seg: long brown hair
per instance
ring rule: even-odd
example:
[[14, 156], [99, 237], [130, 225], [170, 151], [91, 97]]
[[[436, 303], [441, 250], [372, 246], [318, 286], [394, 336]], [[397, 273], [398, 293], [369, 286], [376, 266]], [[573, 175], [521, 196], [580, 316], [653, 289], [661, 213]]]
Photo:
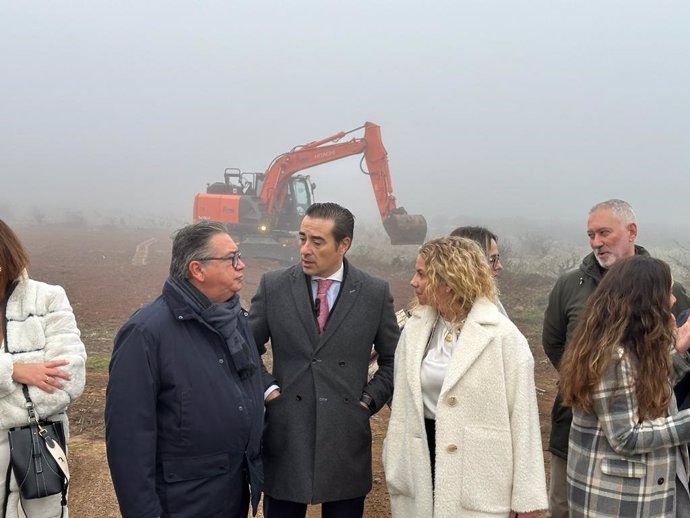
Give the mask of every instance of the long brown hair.
[[11, 284], [29, 264], [29, 257], [26, 250], [15, 233], [4, 221], [0, 219], [0, 301], [4, 299]]
[[621, 361], [615, 359], [615, 351], [621, 346], [633, 365], [639, 419], [648, 419], [664, 416], [671, 399], [670, 377], [672, 365], [671, 351], [675, 340], [674, 323], [670, 302], [672, 278], [669, 266], [663, 261], [647, 256], [636, 255], [616, 261], [607, 272], [597, 289], [589, 299], [577, 325], [560, 365], [561, 387], [564, 405], [592, 412], [592, 394], [612, 361]]

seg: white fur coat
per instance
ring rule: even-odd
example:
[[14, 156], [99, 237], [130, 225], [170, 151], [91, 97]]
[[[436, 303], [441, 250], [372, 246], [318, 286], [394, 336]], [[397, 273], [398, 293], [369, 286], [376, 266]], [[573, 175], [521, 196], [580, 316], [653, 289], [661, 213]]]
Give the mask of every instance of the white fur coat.
[[30, 363], [61, 359], [68, 360], [70, 364], [60, 367], [72, 377], [69, 381], [61, 380], [63, 387], [50, 394], [34, 386], [29, 386], [30, 395], [40, 418], [46, 418], [65, 411], [70, 402], [82, 393], [85, 383], [85, 366], [86, 354], [72, 310], [63, 288], [31, 280], [24, 271], [7, 302], [6, 309], [7, 326], [5, 340], [9, 349], [8, 353], [4, 342], [0, 353], [0, 429], [5, 430], [11, 427], [27, 425], [27, 413], [21, 385], [12, 380], [13, 364], [18, 363]]
[[430, 460], [425, 432], [420, 371], [425, 347], [437, 317], [436, 311], [427, 306], [418, 308], [410, 317], [403, 330], [395, 356], [395, 385], [391, 416], [383, 451], [385, 474], [391, 500], [393, 518], [507, 517], [510, 511], [526, 512], [547, 508], [545, 477], [539, 419], [533, 373], [534, 362], [527, 341], [511, 321], [500, 313], [496, 306], [487, 299], [479, 299], [473, 307], [463, 327], [440, 393], [436, 423], [436, 485], [432, 491]]

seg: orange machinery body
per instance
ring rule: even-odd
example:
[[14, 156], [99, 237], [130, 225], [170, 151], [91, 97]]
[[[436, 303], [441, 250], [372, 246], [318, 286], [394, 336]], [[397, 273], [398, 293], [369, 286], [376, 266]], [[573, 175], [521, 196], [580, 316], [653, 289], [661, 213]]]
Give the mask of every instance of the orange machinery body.
[[194, 200], [193, 221], [197, 221], [202, 218], [229, 223], [238, 224], [240, 215], [240, 195], [211, 194], [203, 193], [197, 193]]

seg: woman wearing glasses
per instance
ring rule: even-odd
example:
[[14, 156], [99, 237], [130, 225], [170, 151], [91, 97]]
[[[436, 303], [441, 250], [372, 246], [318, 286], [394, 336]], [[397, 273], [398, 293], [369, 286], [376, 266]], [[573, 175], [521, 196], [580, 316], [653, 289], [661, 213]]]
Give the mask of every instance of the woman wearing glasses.
[[496, 278], [503, 269], [498, 248], [498, 236], [485, 227], [473, 226], [462, 226], [455, 229], [450, 235], [470, 239], [476, 242], [480, 247], [484, 253], [490, 265], [492, 277]]
[[[489, 263], [491, 274], [495, 279], [503, 269], [503, 265], [500, 261], [500, 257], [498, 247], [498, 236], [485, 227], [471, 226], [463, 226], [455, 229], [450, 235], [470, 239], [477, 243], [480, 247]], [[494, 301], [500, 312], [507, 316], [507, 312], [500, 301], [497, 295]]]
[[70, 305], [63, 288], [30, 279], [26, 269], [29, 262], [28, 254], [15, 233], [6, 223], [0, 220], [0, 306], [2, 322], [0, 326], [0, 439], [0, 491], [1, 499], [0, 518], [22, 516], [52, 518], [62, 516], [61, 493], [42, 498], [26, 500], [21, 498], [17, 480], [9, 468], [10, 462], [9, 429], [26, 425], [28, 420], [24, 387], [28, 387], [28, 394], [40, 419], [62, 422], [65, 435], [68, 436], [68, 421], [65, 412], [69, 404], [82, 393], [85, 382], [85, 349]]
[[444, 237], [427, 242], [420, 248], [411, 285], [414, 289], [417, 303], [402, 332], [396, 351], [392, 408], [384, 449], [384, 466], [393, 515], [397, 518], [513, 517], [536, 518], [547, 505], [545, 476], [533, 369], [534, 363], [527, 341], [510, 320], [500, 313], [495, 304], [495, 284], [488, 264], [479, 246], [468, 238]]

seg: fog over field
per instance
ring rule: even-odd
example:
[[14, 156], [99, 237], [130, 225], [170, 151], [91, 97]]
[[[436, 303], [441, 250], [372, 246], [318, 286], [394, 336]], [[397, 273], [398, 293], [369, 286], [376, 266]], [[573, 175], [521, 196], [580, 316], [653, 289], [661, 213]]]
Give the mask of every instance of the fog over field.
[[[399, 206], [426, 216], [433, 231], [444, 231], [460, 224], [479, 223], [491, 225], [499, 234], [520, 235], [528, 232], [573, 233], [584, 242], [585, 213], [593, 203], [612, 197], [628, 199], [638, 214], [641, 244], [668, 237], [689, 244], [686, 177], [690, 166], [690, 60], [690, 3], [683, 1], [434, 1], [269, 2], [149, 0], [145, 2], [86, 0], [36, 2], [0, 1], [0, 216], [10, 221], [57, 218], [94, 221], [142, 219], [156, 223], [156, 218], [181, 224], [191, 219], [193, 195], [221, 178], [226, 166], [262, 172], [275, 156], [299, 145], [372, 121], [381, 126]], [[359, 172], [359, 155], [309, 170], [320, 201], [333, 200], [350, 207], [361, 222], [376, 222], [377, 212], [369, 180]]]

